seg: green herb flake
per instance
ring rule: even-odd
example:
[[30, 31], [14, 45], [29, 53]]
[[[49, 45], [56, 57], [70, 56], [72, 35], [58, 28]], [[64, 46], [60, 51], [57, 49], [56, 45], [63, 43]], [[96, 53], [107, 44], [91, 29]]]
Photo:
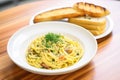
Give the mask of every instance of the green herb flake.
[[59, 41], [60, 39], [60, 35], [52, 33], [49, 33], [45, 35], [45, 38], [46, 42], [50, 42], [49, 41], [53, 43], [55, 43]]

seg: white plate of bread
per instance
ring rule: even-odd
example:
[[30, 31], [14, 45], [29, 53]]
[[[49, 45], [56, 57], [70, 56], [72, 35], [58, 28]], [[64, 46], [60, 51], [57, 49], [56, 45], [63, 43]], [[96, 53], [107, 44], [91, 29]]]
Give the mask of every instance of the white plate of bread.
[[91, 3], [82, 2], [78, 2], [72, 5], [74, 6], [71, 7], [54, 8], [51, 8], [47, 10], [41, 11], [36, 14], [33, 16], [32, 17], [30, 21], [30, 25], [37, 23], [43, 22], [46, 21], [64, 21], [78, 25], [81, 27], [83, 27], [89, 31], [94, 35], [96, 39], [98, 39], [102, 38], [106, 36], [112, 31], [113, 27], [113, 23], [109, 15], [110, 14], [109, 10], [108, 10], [105, 8], [101, 6], [96, 5]]

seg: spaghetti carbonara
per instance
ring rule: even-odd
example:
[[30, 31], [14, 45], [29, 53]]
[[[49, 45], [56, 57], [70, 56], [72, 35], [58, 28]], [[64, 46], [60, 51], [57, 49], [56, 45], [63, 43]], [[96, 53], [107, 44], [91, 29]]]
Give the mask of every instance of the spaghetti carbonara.
[[72, 65], [79, 61], [83, 55], [83, 49], [80, 44], [79, 42], [72, 40], [67, 37], [64, 36], [60, 34], [49, 33], [47, 34], [37, 38], [33, 41], [32, 42], [29, 46], [27, 50], [27, 53], [26, 58], [28, 63], [33, 66], [37, 68], [52, 69], [58, 69], [67, 67]]

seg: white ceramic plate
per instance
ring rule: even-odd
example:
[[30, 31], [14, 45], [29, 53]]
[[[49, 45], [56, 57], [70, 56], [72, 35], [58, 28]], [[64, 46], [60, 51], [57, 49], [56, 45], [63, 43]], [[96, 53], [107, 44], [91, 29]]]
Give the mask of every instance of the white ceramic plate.
[[[90, 32], [83, 28], [73, 24], [65, 22], [55, 21], [50, 21], [48, 22], [43, 22], [32, 25], [29, 25], [19, 30], [13, 35], [12, 36], [9, 41], [7, 47], [7, 49], [9, 56], [12, 60], [15, 63], [22, 68], [28, 71], [39, 74], [48, 75], [56, 75], [63, 74], [67, 73], [72, 72], [81, 68], [90, 62], [95, 55], [97, 50], [97, 44], [96, 40], [92, 34]], [[31, 42], [31, 41], [37, 37], [42, 35], [48, 33], [48, 32], [59, 33], [64, 35], [74, 40], [79, 41], [82, 45], [84, 49], [84, 55], [81, 60], [74, 65], [67, 68], [60, 69], [54, 70], [39, 69], [29, 65], [26, 60], [25, 53], [28, 46]]]
[[[104, 33], [94, 37], [97, 39], [98, 39], [102, 38], [106, 36], [112, 31], [113, 27], [113, 22], [111, 18], [109, 17], [111, 16], [107, 16], [106, 18], [107, 22], [106, 28]], [[33, 21], [34, 17], [38, 14], [46, 11], [58, 8], [61, 8], [59, 7], [52, 7], [54, 8], [49, 8], [45, 10], [39, 12], [32, 16], [29, 23], [31, 25], [35, 24]], [[60, 20], [63, 21], [67, 21], [65, 20]]]

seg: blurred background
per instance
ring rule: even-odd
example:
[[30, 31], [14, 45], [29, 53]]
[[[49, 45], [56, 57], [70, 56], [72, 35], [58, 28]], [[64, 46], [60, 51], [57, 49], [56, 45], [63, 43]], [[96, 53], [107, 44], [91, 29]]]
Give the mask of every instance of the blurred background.
[[39, 0], [0, 0], [0, 11], [2, 11], [16, 6], [23, 4], [32, 2], [37, 1], [41, 1]]
[[[7, 10], [8, 9], [19, 5], [28, 3], [38, 1], [42, 1], [40, 0], [0, 0], [0, 11]], [[111, 0], [104, 0], [107, 1], [113, 1]], [[120, 1], [120, 0], [116, 0], [116, 1]], [[68, 1], [69, 1], [70, 0], [68, 0]], [[85, 0], [83, 0], [83, 1], [84, 1]], [[97, 1], [98, 0], [96, 0], [96, 1]]]

